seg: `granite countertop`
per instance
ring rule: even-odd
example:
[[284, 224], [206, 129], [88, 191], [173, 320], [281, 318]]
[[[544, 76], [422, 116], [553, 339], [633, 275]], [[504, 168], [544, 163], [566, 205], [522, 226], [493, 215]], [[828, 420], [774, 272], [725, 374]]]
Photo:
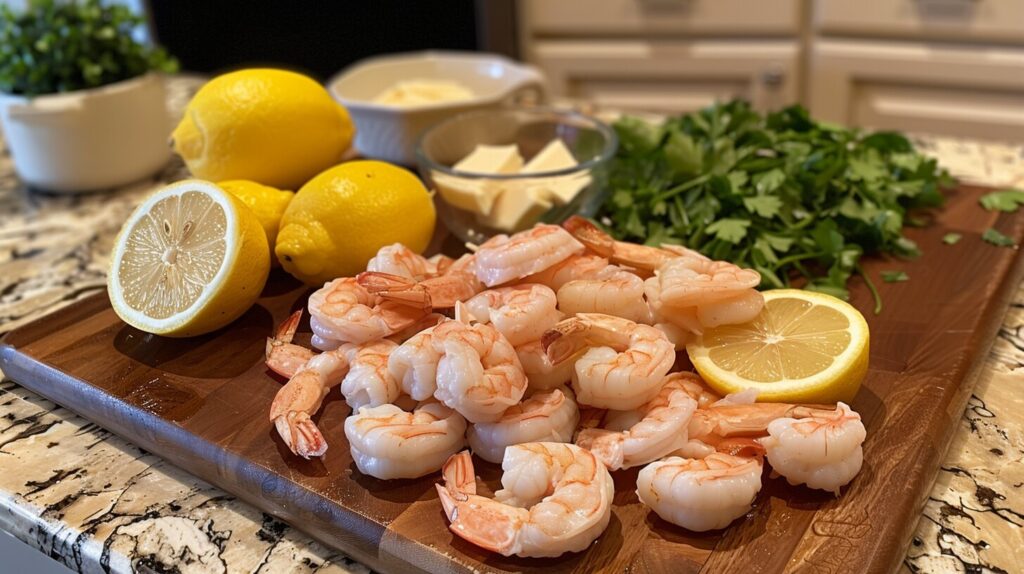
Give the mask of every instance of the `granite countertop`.
[[[0, 383], [0, 527], [71, 568], [83, 572], [367, 572], [367, 568], [256, 509], [6, 379]], [[1024, 284], [1006, 318], [923, 513], [901, 569], [905, 572], [1020, 572], [1024, 564], [1024, 370]], [[177, 160], [151, 180], [112, 192], [72, 197], [46, 195], [25, 190], [14, 176], [9, 156], [0, 141], [0, 334], [103, 289], [108, 256], [116, 231], [140, 199], [163, 183], [187, 176]], [[918, 138], [922, 150], [939, 158], [954, 174], [967, 182], [1024, 188], [1024, 147], [937, 138]], [[172, 82], [172, 101], [185, 100], [196, 82]]]

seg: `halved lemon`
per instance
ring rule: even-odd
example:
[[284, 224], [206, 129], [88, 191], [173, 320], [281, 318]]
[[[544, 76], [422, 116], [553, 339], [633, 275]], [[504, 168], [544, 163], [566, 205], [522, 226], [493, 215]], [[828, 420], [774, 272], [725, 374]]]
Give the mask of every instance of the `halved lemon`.
[[746, 324], [721, 326], [707, 329], [700, 338], [687, 346], [688, 355], [700, 375], [718, 392], [726, 394], [753, 388], [759, 390], [758, 400], [764, 402], [831, 403], [838, 401], [850, 402], [856, 394], [867, 371], [869, 354], [869, 328], [862, 314], [850, 304], [829, 295], [803, 290], [781, 289], [764, 292], [765, 306], [759, 316]]
[[199, 180], [185, 180], [163, 187], [136, 209], [123, 226], [115, 242], [108, 279], [108, 290], [113, 309], [124, 321], [146, 332], [173, 337], [195, 336], [218, 329], [242, 315], [259, 298], [271, 265], [266, 235], [254, 213], [237, 198], [210, 182]]

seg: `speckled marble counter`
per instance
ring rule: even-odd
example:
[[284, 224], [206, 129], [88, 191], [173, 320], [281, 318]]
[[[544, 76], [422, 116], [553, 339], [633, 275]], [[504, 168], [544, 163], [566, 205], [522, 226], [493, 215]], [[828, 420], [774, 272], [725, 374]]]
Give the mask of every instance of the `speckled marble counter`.
[[[9, 381], [0, 382], [0, 527], [73, 569], [84, 572], [366, 572], [366, 568], [225, 493]], [[1024, 572], [1024, 287], [1011, 308], [934, 487], [903, 565], [904, 572]], [[16, 181], [6, 152], [0, 152], [0, 334], [102, 289], [111, 242], [122, 222], [141, 198], [161, 184], [187, 175], [177, 162], [153, 179], [115, 192], [69, 198], [28, 192]], [[920, 141], [923, 150], [936, 156], [959, 178], [995, 186], [1024, 186], [1024, 148], [928, 138]], [[179, 102], [194, 83], [176, 81], [171, 87]]]

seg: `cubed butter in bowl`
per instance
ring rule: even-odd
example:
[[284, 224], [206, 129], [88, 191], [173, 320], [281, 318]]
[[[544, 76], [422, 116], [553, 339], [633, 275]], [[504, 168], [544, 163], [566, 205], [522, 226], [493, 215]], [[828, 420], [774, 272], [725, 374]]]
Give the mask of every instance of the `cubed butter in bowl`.
[[417, 147], [417, 159], [421, 174], [436, 192], [439, 213], [449, 229], [464, 241], [479, 243], [496, 234], [520, 231], [540, 222], [557, 223], [573, 214], [592, 215], [602, 200], [607, 179], [607, 167], [616, 150], [617, 140], [612, 129], [597, 120], [574, 112], [533, 108], [509, 108], [500, 110], [466, 114], [443, 122], [427, 131]]

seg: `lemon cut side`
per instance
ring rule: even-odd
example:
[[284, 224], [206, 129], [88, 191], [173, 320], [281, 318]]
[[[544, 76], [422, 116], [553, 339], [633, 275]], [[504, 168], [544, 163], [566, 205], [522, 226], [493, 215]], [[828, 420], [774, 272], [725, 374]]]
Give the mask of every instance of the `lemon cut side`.
[[801, 290], [783, 289], [765, 292], [765, 307], [759, 316], [746, 324], [721, 326], [709, 329], [686, 348], [692, 363], [703, 378], [720, 393], [727, 394], [753, 388], [759, 390], [758, 400], [766, 402], [830, 403], [838, 401], [851, 402], [867, 372], [869, 352], [869, 328], [862, 314], [847, 303], [829, 295]]
[[241, 201], [212, 183], [199, 180], [185, 180], [165, 187], [146, 200], [127, 220], [115, 242], [108, 279], [108, 290], [113, 308], [122, 320], [146, 332], [173, 337], [195, 336], [220, 328], [243, 314], [258, 298], [269, 272], [270, 260], [267, 238], [255, 215]]

